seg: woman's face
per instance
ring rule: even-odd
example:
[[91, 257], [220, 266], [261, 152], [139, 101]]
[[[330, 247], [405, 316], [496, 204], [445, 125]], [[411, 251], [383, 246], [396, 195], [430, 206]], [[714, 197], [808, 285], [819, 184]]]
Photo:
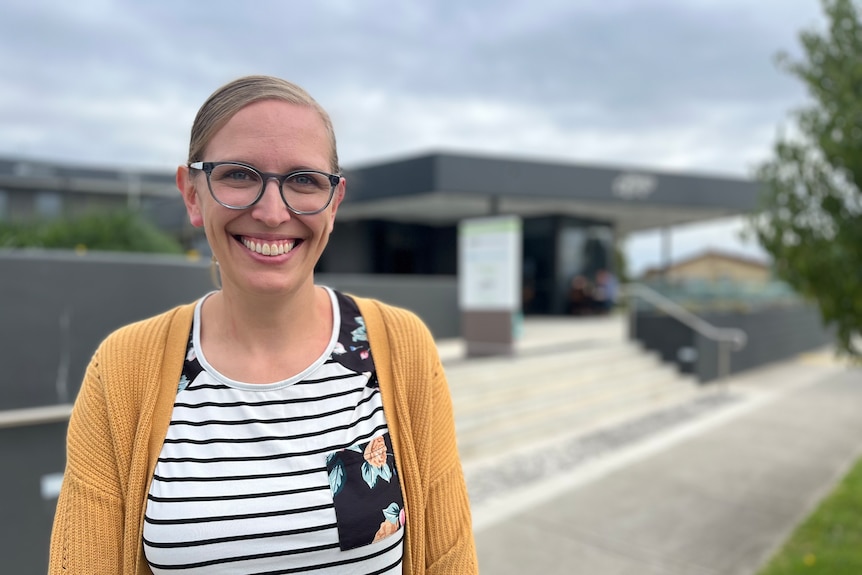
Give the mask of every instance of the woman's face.
[[[196, 226], [203, 226], [210, 246], [219, 264], [224, 289], [257, 294], [293, 292], [313, 284], [313, 270], [327, 242], [333, 227], [336, 212], [345, 192], [345, 180], [341, 178], [330, 205], [319, 214], [297, 215], [288, 210], [280, 196], [277, 181], [269, 180], [262, 198], [252, 207], [241, 210], [228, 209], [217, 203], [209, 192], [206, 173], [181, 166], [177, 174], [177, 183], [182, 193], [191, 223]], [[206, 162], [234, 161], [248, 164], [263, 172], [284, 174], [301, 168], [330, 172], [331, 144], [322, 119], [313, 108], [275, 100], [265, 100], [248, 105], [239, 111], [215, 135], [207, 146], [202, 160]], [[255, 244], [271, 246], [267, 251], [278, 255], [263, 255], [254, 249]]]

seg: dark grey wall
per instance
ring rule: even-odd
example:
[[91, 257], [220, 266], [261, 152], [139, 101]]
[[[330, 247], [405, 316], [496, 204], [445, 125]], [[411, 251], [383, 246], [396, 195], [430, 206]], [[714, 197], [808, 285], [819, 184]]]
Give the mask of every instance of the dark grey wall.
[[99, 342], [117, 327], [153, 315], [182, 303], [192, 301], [213, 288], [207, 264], [188, 262], [182, 258], [159, 256], [90, 254], [81, 257], [65, 252], [38, 252], [14, 251], [0, 254], [0, 365], [4, 366], [0, 389], [0, 410], [68, 403], [74, 399], [87, 363]]
[[[823, 326], [818, 309], [805, 305], [801, 305], [794, 307], [778, 307], [747, 314], [704, 314], [703, 319], [719, 327], [737, 327], [746, 332], [749, 340], [745, 348], [731, 355], [731, 371], [742, 371], [784, 359], [803, 352], [835, 342], [834, 331]], [[698, 335], [695, 340], [699, 353], [696, 370], [702, 382], [714, 379], [717, 375], [717, 345]]]
[[682, 323], [669, 316], [652, 313], [638, 313], [631, 327], [630, 337], [641, 342], [646, 349], [656, 352], [663, 361], [676, 364], [681, 373], [694, 374], [696, 369], [694, 362], [680, 360], [681, 350], [694, 349], [695, 332]]
[[[730, 327], [742, 329], [748, 336], [747, 344], [742, 350], [731, 353], [730, 372], [734, 373], [761, 366], [776, 361], [834, 342], [834, 331], [824, 327], [816, 309], [806, 305], [769, 308], [746, 313], [713, 313], [700, 315], [704, 320], [718, 327]], [[645, 348], [658, 352], [665, 361], [676, 363], [681, 372], [695, 374], [701, 382], [715, 380], [718, 370], [718, 344], [702, 336], [670, 316], [651, 312], [641, 311], [636, 313], [630, 337], [641, 342]], [[689, 362], [680, 351], [687, 348], [696, 352]]]
[[[0, 387], [0, 410], [68, 403], [74, 399], [86, 366], [97, 345], [108, 333], [125, 324], [148, 317], [180, 304], [192, 301], [214, 288], [208, 263], [187, 261], [183, 258], [134, 254], [89, 254], [82, 257], [66, 252], [0, 251], [0, 364], [4, 367]], [[350, 293], [376, 298], [412, 310], [425, 320], [436, 338], [457, 337], [460, 331], [457, 303], [457, 283], [454, 277], [320, 275], [316, 282]]]
[[50, 494], [43, 498], [41, 486], [43, 478], [47, 475], [63, 472], [65, 458], [65, 438], [67, 421], [55, 423], [0, 429], [0, 453], [4, 471], [0, 475], [0, 572], [19, 575], [34, 575], [47, 573], [49, 539], [57, 499]]
[[366, 221], [351, 221], [337, 221], [326, 250], [322, 257], [319, 269], [325, 270], [336, 270], [344, 274], [359, 274], [368, 273], [374, 269], [372, 240], [370, 230], [370, 223]]

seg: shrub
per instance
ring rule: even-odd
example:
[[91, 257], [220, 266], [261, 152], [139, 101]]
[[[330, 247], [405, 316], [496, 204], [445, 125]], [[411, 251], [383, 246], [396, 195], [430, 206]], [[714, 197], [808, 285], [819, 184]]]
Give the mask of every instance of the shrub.
[[118, 212], [96, 212], [69, 219], [61, 219], [48, 221], [12, 222], [0, 222], [0, 248], [17, 248], [34, 247], [52, 249], [81, 249], [101, 251], [139, 252], [179, 254], [183, 252], [183, 248], [178, 241], [159, 229], [139, 214], [128, 211]]

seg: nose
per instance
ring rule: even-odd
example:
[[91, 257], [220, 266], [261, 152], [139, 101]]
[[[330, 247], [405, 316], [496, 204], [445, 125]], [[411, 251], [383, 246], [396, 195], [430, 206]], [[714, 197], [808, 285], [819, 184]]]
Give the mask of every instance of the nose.
[[279, 182], [273, 178], [265, 182], [263, 194], [259, 201], [252, 208], [252, 216], [260, 221], [270, 227], [276, 227], [284, 222], [289, 221], [291, 217], [291, 213], [283, 201], [279, 187]]

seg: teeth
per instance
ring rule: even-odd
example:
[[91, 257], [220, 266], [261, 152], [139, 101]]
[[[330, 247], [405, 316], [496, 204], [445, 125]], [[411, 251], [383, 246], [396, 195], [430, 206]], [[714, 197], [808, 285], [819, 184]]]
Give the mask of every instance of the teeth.
[[282, 243], [274, 243], [270, 244], [264, 243], [260, 243], [247, 239], [243, 239], [242, 241], [246, 248], [259, 254], [267, 256], [275, 256], [282, 255], [291, 251], [295, 244], [295, 242]]

